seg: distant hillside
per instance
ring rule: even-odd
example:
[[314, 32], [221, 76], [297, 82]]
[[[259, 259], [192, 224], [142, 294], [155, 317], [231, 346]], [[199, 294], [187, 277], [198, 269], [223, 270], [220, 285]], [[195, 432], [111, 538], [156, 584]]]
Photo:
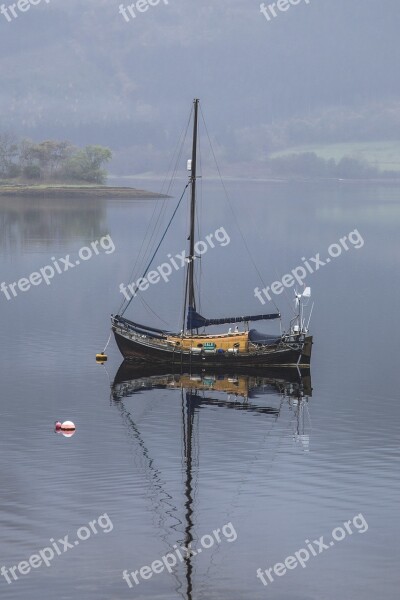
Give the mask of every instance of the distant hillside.
[[0, 130], [37, 140], [64, 139], [79, 147], [96, 144], [112, 148], [115, 157], [110, 167], [113, 173], [127, 174], [151, 171], [159, 173], [166, 168], [188, 116], [191, 100], [198, 94], [220, 163], [251, 165], [275, 152], [299, 146], [358, 142], [395, 141], [400, 128], [399, 108], [400, 88], [396, 59], [399, 52], [399, 0], [330, 0], [312, 0], [309, 5], [301, 3], [269, 22], [260, 14], [260, 2], [201, 0], [170, 0], [169, 4], [152, 8], [128, 24], [118, 12], [119, 3], [108, 0], [55, 0], [49, 3], [42, 2], [10, 23], [3, 18], [0, 24]]
[[286, 157], [293, 154], [298, 155], [306, 153], [313, 153], [318, 157], [327, 160], [333, 159], [337, 162], [346, 157], [348, 157], [367, 164], [382, 171], [400, 172], [400, 141], [384, 142], [361, 142], [333, 144], [307, 145], [292, 147], [282, 151], [270, 154], [271, 159]]

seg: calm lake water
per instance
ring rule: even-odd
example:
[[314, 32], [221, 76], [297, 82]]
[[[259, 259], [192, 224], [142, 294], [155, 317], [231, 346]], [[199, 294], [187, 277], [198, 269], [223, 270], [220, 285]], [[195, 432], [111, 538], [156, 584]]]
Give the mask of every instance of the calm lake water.
[[[2, 599], [116, 600], [132, 598], [216, 600], [273, 599], [283, 600], [398, 599], [400, 458], [399, 353], [399, 268], [400, 189], [388, 185], [227, 183], [241, 231], [267, 285], [302, 264], [302, 257], [328, 257], [327, 248], [356, 229], [365, 243], [349, 249], [306, 278], [315, 304], [310, 327], [314, 336], [311, 378], [300, 391], [295, 380], [286, 384], [267, 372], [256, 381], [234, 373], [216, 376], [205, 372], [181, 379], [119, 370], [122, 359], [113, 341], [108, 348], [109, 360], [104, 368], [95, 364], [95, 356], [108, 341], [110, 313], [115, 313], [122, 298], [118, 285], [130, 283], [132, 266], [155, 206], [154, 200], [74, 200], [0, 199], [0, 244], [1, 282], [12, 283], [69, 254], [74, 263], [81, 248], [109, 233], [115, 246], [54, 277], [48, 287], [43, 283], [10, 299], [0, 292], [1, 320], [1, 565], [9, 569], [66, 536], [73, 546], [51, 561], [7, 583], [5, 575], [0, 577]], [[273, 304], [260, 305], [253, 288], [262, 286], [249, 258], [235, 220], [217, 183], [205, 185], [199, 201], [202, 215], [199, 239], [223, 226], [231, 243], [208, 250], [201, 260], [202, 313], [210, 317], [275, 311]], [[182, 270], [143, 293], [130, 307], [127, 317], [158, 327], [180, 329], [184, 274]], [[151, 564], [190, 541], [202, 554], [178, 562], [172, 573], [165, 571], [130, 587], [121, 575]], [[327, 550], [277, 577], [266, 588], [256, 576], [258, 568], [269, 569], [323, 535]], [[186, 248], [187, 210], [183, 206], [155, 261], [156, 266]], [[361, 513], [368, 527], [359, 528], [330, 547], [331, 531]], [[97, 525], [98, 533], [74, 546], [78, 530], [106, 513], [114, 528]], [[71, 439], [52, 432], [55, 419], [75, 421], [78, 430]], [[274, 298], [288, 323], [293, 305], [293, 290]], [[135, 186], [158, 191], [158, 182], [133, 182]], [[203, 537], [220, 528], [220, 542]], [[257, 329], [275, 332], [277, 325], [260, 324]], [[169, 216], [177, 199], [166, 202]]]

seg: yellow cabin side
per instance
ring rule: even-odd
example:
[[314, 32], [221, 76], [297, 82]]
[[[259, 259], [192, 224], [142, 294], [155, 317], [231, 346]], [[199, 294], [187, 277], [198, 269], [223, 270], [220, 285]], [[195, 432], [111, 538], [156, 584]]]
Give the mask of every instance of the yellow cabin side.
[[169, 336], [166, 341], [173, 346], [185, 349], [183, 350], [197, 349], [197, 351], [215, 351], [222, 350], [226, 352], [230, 351], [241, 352], [248, 352], [248, 332], [237, 332], [239, 333], [234, 333], [210, 335], [199, 335], [178, 337], [174, 336]]

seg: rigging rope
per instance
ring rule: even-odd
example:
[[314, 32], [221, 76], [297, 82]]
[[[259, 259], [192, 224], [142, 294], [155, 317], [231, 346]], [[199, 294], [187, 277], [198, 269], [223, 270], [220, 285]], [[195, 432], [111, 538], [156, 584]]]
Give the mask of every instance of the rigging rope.
[[[166, 199], [164, 199], [160, 206], [156, 204], [149, 222], [133, 267], [129, 279], [136, 282], [137, 278], [133, 275], [139, 271], [138, 265], [139, 261], [144, 264], [151, 251], [150, 249], [153, 242], [157, 235], [160, 226], [160, 222], [165, 214], [166, 206]], [[186, 126], [183, 129], [171, 159], [167, 172], [172, 171], [168, 186], [165, 192], [167, 196], [169, 195], [181, 158], [191, 119], [193, 108], [191, 108]], [[159, 206], [159, 213], [154, 224], [152, 233], [148, 236], [151, 226]], [[124, 306], [126, 299], [123, 299], [117, 311], [120, 314]], [[161, 187], [162, 194], [167, 180], [166, 176]], [[172, 168], [176, 156], [175, 164], [172, 170]], [[147, 244], [145, 243], [148, 237]]]
[[107, 342], [104, 348], [103, 353], [104, 355], [105, 353], [105, 352], [110, 342], [112, 334], [112, 331], [110, 331], [110, 334]]
[[[188, 181], [179, 200], [175, 209], [172, 215], [161, 239], [156, 248], [142, 276], [143, 280], [145, 278], [160, 247], [171, 225], [177, 211], [181, 203], [187, 189], [191, 181]], [[121, 313], [121, 316], [123, 316], [135, 296], [133, 294], [126, 306]], [[136, 292], [138, 288], [136, 288], [135, 291]]]
[[163, 323], [167, 326], [170, 325], [156, 313], [144, 299], [142, 295], [139, 295], [139, 298], [146, 309], [150, 312]]
[[[200, 105], [200, 110], [202, 119], [212, 153], [214, 160], [218, 173], [225, 195], [228, 205], [231, 211], [234, 218], [241, 237], [246, 250], [256, 272], [262, 283], [265, 288], [266, 285], [261, 274], [251, 253], [239, 224], [236, 214], [231, 203], [230, 198], [223, 180], [216, 157], [209, 133], [207, 127], [204, 116], [201, 106]], [[273, 299], [271, 299], [278, 313], [280, 313], [279, 309]]]

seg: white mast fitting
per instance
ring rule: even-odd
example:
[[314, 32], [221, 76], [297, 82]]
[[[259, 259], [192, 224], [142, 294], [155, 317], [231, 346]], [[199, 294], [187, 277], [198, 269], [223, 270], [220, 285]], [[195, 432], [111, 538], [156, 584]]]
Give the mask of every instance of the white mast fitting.
[[[295, 302], [298, 309], [298, 313], [294, 321], [292, 329], [292, 333], [307, 333], [307, 328], [305, 327], [304, 314], [304, 305], [302, 299], [311, 297], [311, 287], [306, 287], [302, 293], [298, 293], [295, 289]], [[311, 317], [311, 313], [310, 316], [308, 323], [309, 323]]]

